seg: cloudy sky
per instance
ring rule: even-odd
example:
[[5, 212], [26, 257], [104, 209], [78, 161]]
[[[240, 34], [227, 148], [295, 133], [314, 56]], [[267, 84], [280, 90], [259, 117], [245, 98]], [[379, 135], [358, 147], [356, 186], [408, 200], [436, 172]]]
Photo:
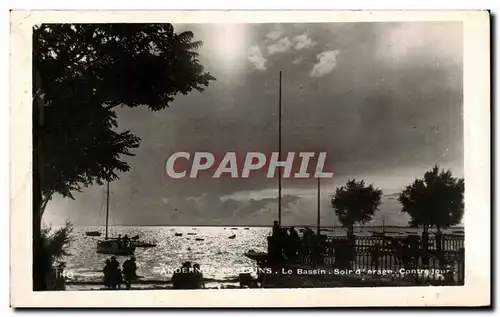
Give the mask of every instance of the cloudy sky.
[[[110, 223], [115, 224], [140, 225], [269, 225], [277, 216], [277, 181], [260, 176], [247, 179], [212, 179], [209, 174], [202, 174], [196, 179], [170, 179], [165, 172], [165, 160], [176, 151], [207, 151], [222, 157], [228, 150], [240, 153], [248, 151], [269, 152], [278, 150], [277, 118], [279, 71], [283, 71], [282, 152], [323, 151], [328, 153], [327, 169], [335, 174], [333, 178], [321, 181], [322, 224], [333, 225], [336, 221], [330, 203], [330, 195], [349, 178], [363, 179], [382, 189], [384, 193], [380, 211], [371, 224], [380, 224], [383, 218], [387, 224], [404, 225], [407, 220], [395, 198], [395, 193], [436, 164], [451, 170], [455, 176], [463, 176], [462, 36], [460, 23], [427, 23], [252, 24], [226, 25], [218, 24], [176, 25], [176, 31], [191, 30], [205, 45], [199, 50], [201, 63], [217, 78], [203, 93], [194, 92], [186, 96], [179, 96], [170, 108], [160, 112], [125, 108], [119, 110], [119, 130], [130, 130], [142, 139], [140, 148], [135, 151], [136, 157], [126, 158], [133, 169], [111, 185]], [[78, 225], [96, 225], [104, 223], [104, 187], [93, 187], [75, 195], [76, 201], [57, 197], [48, 205], [44, 221], [56, 224], [69, 220]], [[316, 182], [309, 180], [283, 180], [283, 224], [314, 224], [316, 217]]]

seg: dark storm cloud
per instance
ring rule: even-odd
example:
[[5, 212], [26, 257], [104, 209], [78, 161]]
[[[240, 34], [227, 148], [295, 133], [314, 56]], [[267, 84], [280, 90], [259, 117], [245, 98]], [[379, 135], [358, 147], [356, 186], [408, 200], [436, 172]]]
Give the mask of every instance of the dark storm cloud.
[[[435, 163], [454, 168], [453, 173], [463, 174], [462, 61], [461, 24], [447, 23], [352, 23], [289, 25], [248, 25], [242, 38], [243, 51], [238, 57], [241, 68], [223, 64], [224, 59], [216, 56], [218, 43], [212, 33], [220, 31], [221, 26], [183, 25], [179, 29], [192, 29], [196, 38], [206, 43], [200, 51], [200, 60], [217, 79], [205, 92], [179, 96], [171, 108], [161, 112], [124, 108], [119, 111], [120, 129], [128, 129], [143, 139], [135, 157], [127, 158], [133, 170], [112, 185], [123, 222], [180, 223], [188, 219], [233, 223], [239, 210], [260, 224], [273, 218], [272, 202], [262, 198], [251, 203], [228, 200], [222, 201], [220, 197], [238, 192], [276, 188], [278, 182], [257, 177], [244, 180], [213, 179], [205, 175], [197, 179], [168, 180], [165, 171], [165, 162], [169, 155], [178, 151], [208, 151], [221, 158], [228, 151], [242, 152], [251, 151], [268, 152], [277, 150], [278, 73], [283, 70], [283, 151], [328, 151], [328, 168], [338, 177], [372, 174], [394, 176], [392, 171], [409, 169], [417, 173], [408, 177], [409, 182]], [[100, 191], [92, 188], [77, 196], [78, 200], [69, 204], [73, 209], [88, 208], [86, 201], [92, 201]], [[314, 187], [313, 182], [287, 180], [285, 186], [303, 188]], [[289, 220], [305, 221], [315, 216], [296, 213]], [[181, 215], [172, 213], [174, 203], [183, 206]], [[297, 208], [306, 208], [300, 199], [289, 203]], [[195, 207], [196, 197], [204, 197], [202, 207]], [[307, 208], [315, 206], [311, 199]]]

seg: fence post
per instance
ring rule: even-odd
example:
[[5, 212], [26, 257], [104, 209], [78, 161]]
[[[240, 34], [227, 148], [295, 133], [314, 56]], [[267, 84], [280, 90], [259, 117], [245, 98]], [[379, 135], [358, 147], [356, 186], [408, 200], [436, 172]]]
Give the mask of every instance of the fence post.
[[465, 250], [463, 247], [459, 249], [459, 260], [460, 258], [459, 267], [459, 281], [458, 281], [460, 285], [465, 285]]

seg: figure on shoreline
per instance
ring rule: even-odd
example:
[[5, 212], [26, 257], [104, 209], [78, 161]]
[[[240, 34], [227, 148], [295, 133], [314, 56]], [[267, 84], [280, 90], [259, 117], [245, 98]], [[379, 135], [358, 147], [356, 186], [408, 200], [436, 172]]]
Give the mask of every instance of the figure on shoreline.
[[191, 262], [187, 261], [188, 262], [184, 262], [180, 269], [175, 272], [172, 276], [173, 289], [200, 289], [205, 287], [203, 275], [200, 269], [200, 265], [198, 264], [191, 265]]
[[105, 261], [105, 265], [103, 269], [104, 279], [103, 278], [104, 285], [106, 289], [110, 289], [112, 285], [111, 276], [111, 263], [110, 259], [106, 259]]
[[173, 288], [176, 289], [188, 289], [189, 280], [189, 276], [188, 274], [193, 271], [191, 264], [191, 262], [187, 261], [182, 264], [180, 270], [174, 272], [172, 276], [172, 280]]
[[196, 264], [193, 265], [194, 271], [194, 288], [197, 289], [205, 288], [204, 278], [200, 268], [200, 265], [196, 263]]
[[136, 260], [134, 256], [132, 256], [132, 257], [124, 262], [122, 267], [123, 267], [122, 271], [125, 284], [127, 289], [131, 288], [132, 281], [137, 278], [136, 270], [137, 270]]
[[111, 259], [106, 260], [104, 270], [103, 268], [104, 278], [104, 283], [106, 288], [112, 289], [116, 289], [121, 287], [122, 279], [122, 274], [120, 268], [120, 264], [116, 259], [116, 257], [112, 256]]

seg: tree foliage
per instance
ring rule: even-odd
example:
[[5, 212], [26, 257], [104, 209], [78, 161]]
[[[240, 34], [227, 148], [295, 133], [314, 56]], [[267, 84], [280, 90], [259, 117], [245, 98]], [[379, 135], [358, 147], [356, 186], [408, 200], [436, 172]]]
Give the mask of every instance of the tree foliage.
[[365, 223], [371, 220], [377, 210], [381, 202], [382, 190], [376, 188], [372, 185], [366, 186], [364, 180], [358, 181], [354, 179], [347, 181], [346, 185], [336, 189], [335, 195], [331, 202], [336, 214], [343, 226], [348, 228], [348, 233], [353, 234], [353, 225], [356, 223]]
[[48, 263], [52, 264], [53, 262], [62, 258], [62, 257], [70, 255], [67, 250], [71, 241], [71, 235], [73, 231], [73, 226], [68, 221], [64, 227], [54, 230], [50, 227], [45, 227], [42, 231], [42, 239], [45, 251], [44, 253], [48, 255]]
[[426, 172], [423, 179], [417, 179], [400, 193], [398, 199], [402, 206], [402, 212], [407, 213], [410, 217], [409, 224], [414, 227], [423, 227], [425, 231], [430, 227], [434, 226], [439, 230], [446, 228], [453, 225], [459, 224], [463, 216], [464, 210], [464, 178], [454, 178], [450, 170], [442, 170], [436, 165], [431, 170]]
[[171, 24], [44, 24], [34, 28], [33, 41], [34, 113], [39, 113], [38, 121], [39, 129], [35, 130], [35, 154], [40, 165], [40, 180], [43, 197], [42, 210], [54, 192], [72, 198], [71, 192], [94, 183], [100, 184], [116, 179], [119, 172], [129, 171], [130, 166], [121, 158], [132, 154], [131, 150], [138, 147], [140, 139], [128, 131], [116, 132], [117, 122], [116, 108], [122, 106], [135, 107], [143, 105], [154, 111], [167, 108], [178, 94], [187, 94], [193, 90], [202, 91], [214, 79], [199, 62], [197, 50], [203, 43], [193, 40], [193, 33], [188, 31], [176, 34]]
[[155, 111], [167, 108], [178, 94], [187, 94], [194, 90], [201, 92], [214, 79], [199, 62], [197, 50], [203, 43], [193, 40], [193, 33], [188, 31], [177, 34], [171, 24], [43, 24], [33, 28], [33, 218], [33, 290], [46, 290], [45, 276], [54, 258], [51, 254], [59, 254], [57, 250], [62, 250], [65, 243], [64, 231], [47, 240], [46, 232], [41, 229], [41, 220], [45, 207], [55, 192], [72, 199], [72, 192], [95, 183], [99, 184], [117, 179], [119, 173], [128, 171], [130, 167], [122, 157], [132, 155], [131, 150], [139, 146], [140, 139], [129, 131], [117, 132], [117, 107], [130, 107], [145, 106]]

